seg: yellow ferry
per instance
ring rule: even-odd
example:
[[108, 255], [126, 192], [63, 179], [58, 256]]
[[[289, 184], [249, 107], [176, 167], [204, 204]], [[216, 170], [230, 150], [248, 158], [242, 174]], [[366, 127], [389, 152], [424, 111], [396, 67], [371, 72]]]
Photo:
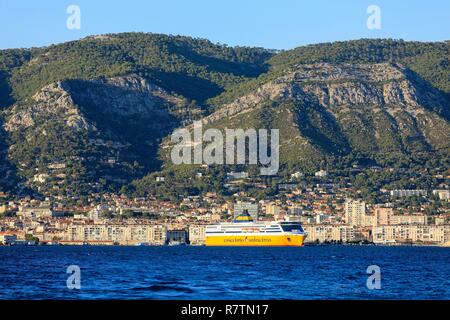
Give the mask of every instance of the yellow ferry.
[[299, 222], [254, 222], [251, 216], [247, 212], [237, 216], [233, 222], [207, 226], [205, 232], [205, 242], [206, 246], [302, 246], [307, 235], [304, 231]]

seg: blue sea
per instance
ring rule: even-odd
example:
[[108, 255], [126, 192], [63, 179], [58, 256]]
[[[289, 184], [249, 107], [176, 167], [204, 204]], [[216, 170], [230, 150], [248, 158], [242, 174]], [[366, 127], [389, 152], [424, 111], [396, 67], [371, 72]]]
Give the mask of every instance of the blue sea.
[[[296, 248], [270, 248], [166, 247], [27, 246], [0, 247], [0, 299], [450, 299], [450, 248], [426, 247], [334, 246], [316, 246]], [[66, 269], [73, 265], [80, 267], [80, 289], [68, 289], [67, 280], [71, 275]], [[379, 289], [368, 289], [368, 266], [379, 266]]]

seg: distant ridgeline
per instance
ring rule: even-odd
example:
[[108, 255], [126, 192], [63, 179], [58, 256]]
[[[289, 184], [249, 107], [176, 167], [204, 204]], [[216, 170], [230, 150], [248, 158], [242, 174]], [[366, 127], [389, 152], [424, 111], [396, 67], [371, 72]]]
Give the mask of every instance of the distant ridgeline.
[[340, 182], [347, 177], [358, 187], [370, 191], [389, 186], [398, 188], [431, 187], [437, 182], [432, 177], [449, 167], [450, 133], [450, 107], [449, 42], [424, 43], [389, 40], [361, 40], [312, 45], [281, 52], [260, 48], [230, 47], [188, 37], [135, 33], [91, 36], [81, 40], [41, 48], [0, 50], [0, 191], [24, 192], [29, 189], [42, 194], [82, 196], [93, 192], [120, 191], [136, 195], [156, 195], [169, 199], [210, 191], [226, 193], [227, 173], [233, 171], [248, 171], [250, 180], [256, 176], [257, 169], [250, 166], [216, 167], [174, 166], [168, 157], [168, 137], [174, 129], [188, 125], [194, 120], [203, 119], [205, 126], [213, 128], [280, 128], [280, 170], [277, 179], [264, 177], [257, 181], [269, 186], [263, 193], [244, 183], [235, 187], [262, 196], [276, 192], [276, 181], [285, 181], [295, 172], [311, 173], [321, 168], [328, 168], [333, 178]]

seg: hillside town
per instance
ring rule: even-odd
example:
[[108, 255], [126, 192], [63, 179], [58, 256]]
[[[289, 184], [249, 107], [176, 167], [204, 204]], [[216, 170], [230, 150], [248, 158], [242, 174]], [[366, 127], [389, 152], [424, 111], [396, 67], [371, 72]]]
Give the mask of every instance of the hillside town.
[[355, 189], [343, 188], [330, 184], [318, 184], [306, 188], [281, 186], [277, 196], [262, 200], [249, 197], [243, 192], [236, 193], [230, 198], [224, 198], [210, 191], [203, 196], [190, 196], [177, 203], [149, 198], [130, 198], [124, 195], [106, 194], [93, 196], [88, 205], [68, 206], [54, 200], [46, 199], [37, 200], [28, 196], [17, 200], [7, 200], [6, 194], [0, 193], [0, 243], [4, 245], [165, 245], [178, 244], [205, 245], [205, 226], [232, 220], [244, 211], [248, 212], [255, 221], [265, 222], [278, 221], [291, 221], [300, 222], [307, 233], [306, 245], [325, 244], [430, 245], [447, 245], [450, 241], [450, 190], [395, 190], [385, 191], [388, 202], [381, 204], [371, 204], [355, 197]]

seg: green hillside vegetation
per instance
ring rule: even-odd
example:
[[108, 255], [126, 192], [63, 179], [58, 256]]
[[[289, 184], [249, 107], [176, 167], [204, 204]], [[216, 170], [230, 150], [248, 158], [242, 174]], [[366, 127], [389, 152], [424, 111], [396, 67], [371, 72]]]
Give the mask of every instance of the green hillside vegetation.
[[9, 85], [11, 97], [7, 96], [5, 85], [2, 86], [0, 105], [6, 105], [13, 101], [24, 100], [45, 85], [59, 80], [72, 79], [90, 79], [135, 73], [150, 79], [167, 90], [201, 102], [222, 92], [225, 87], [241, 82], [250, 77], [254, 77], [265, 71], [265, 61], [273, 55], [272, 51], [259, 48], [237, 47], [233, 48], [224, 45], [214, 44], [207, 40], [188, 37], [138, 33], [123, 33], [89, 37], [78, 41], [74, 41], [42, 48], [35, 48], [28, 50], [6, 50], [0, 52], [0, 81]]
[[[0, 124], [36, 103], [30, 98], [45, 86], [62, 80], [68, 87], [74, 107], [97, 131], [77, 131], [67, 126], [66, 114], [50, 113], [45, 101], [40, 103], [41, 113], [35, 116], [34, 123], [7, 134], [0, 128], [0, 174], [14, 176], [17, 170], [22, 178], [32, 182], [36, 174], [49, 174], [45, 186], [36, 182], [32, 188], [57, 194], [87, 194], [94, 191], [121, 191], [134, 195], [156, 195], [173, 200], [187, 195], [213, 191], [227, 195], [233, 191], [223, 190], [227, 172], [245, 170], [254, 178], [259, 168], [250, 166], [212, 166], [207, 169], [197, 166], [172, 166], [168, 160], [167, 150], [158, 149], [160, 143], [174, 129], [208, 114], [290, 72], [298, 65], [318, 63], [343, 64], [370, 64], [388, 62], [405, 66], [411, 74], [406, 75], [411, 85], [417, 90], [421, 114], [414, 116], [403, 110], [393, 113], [386, 111], [387, 106], [352, 104], [332, 111], [315, 102], [304, 103], [289, 97], [263, 100], [255, 109], [213, 123], [214, 128], [280, 128], [281, 141], [279, 178], [286, 182], [294, 171], [301, 171], [312, 177], [315, 170], [330, 168], [335, 181], [351, 181], [371, 197], [375, 188], [431, 186], [436, 182], [429, 176], [449, 166], [450, 75], [449, 70], [449, 41], [433, 43], [370, 39], [310, 45], [279, 52], [262, 48], [230, 47], [191, 37], [136, 33], [123, 33], [88, 37], [81, 40], [40, 48], [0, 50]], [[154, 109], [144, 117], [140, 114], [128, 114], [119, 108], [146, 108], [150, 102], [148, 92], [135, 91], [131, 96], [126, 88], [111, 88], [103, 82], [107, 78], [132, 75], [165, 89], [165, 98], [153, 97]], [[271, 186], [265, 190], [256, 189], [245, 182], [238, 184], [237, 190], [246, 191], [260, 198], [276, 192], [277, 178], [262, 177], [260, 182]], [[49, 164], [66, 163], [65, 169], [49, 169]], [[164, 182], [155, 181], [160, 174], [166, 178]], [[379, 166], [381, 170], [371, 170], [370, 166]], [[0, 190], [7, 189], [2, 180]], [[105, 144], [97, 144], [95, 140], [103, 140]], [[312, 82], [299, 85], [320, 85]], [[354, 167], [362, 168], [356, 174]]]

